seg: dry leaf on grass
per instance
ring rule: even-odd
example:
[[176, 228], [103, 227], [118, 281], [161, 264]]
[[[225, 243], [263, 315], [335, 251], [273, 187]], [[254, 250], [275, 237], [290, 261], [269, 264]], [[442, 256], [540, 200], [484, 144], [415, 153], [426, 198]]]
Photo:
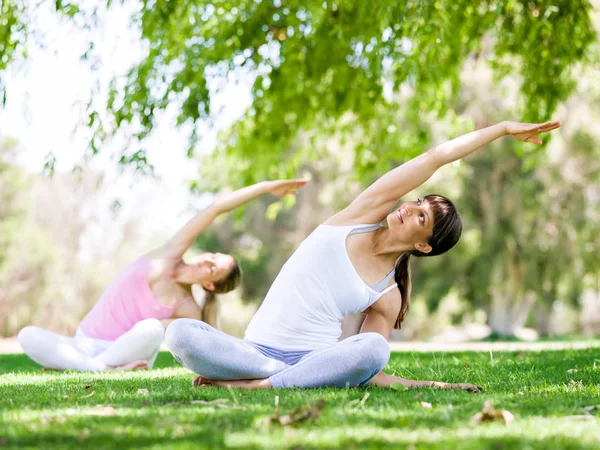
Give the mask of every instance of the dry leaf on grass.
[[432, 404], [424, 401], [421, 401], [420, 403], [423, 408], [432, 408]]
[[325, 399], [319, 399], [313, 407], [307, 402], [305, 406], [297, 408], [288, 414], [280, 415], [279, 401], [279, 397], [275, 396], [275, 411], [273, 416], [262, 420], [259, 422], [265, 425], [277, 424], [285, 426], [310, 420], [314, 423], [320, 414], [324, 407], [326, 402]]
[[515, 394], [517, 396], [523, 396], [524, 394], [524, 393], [520, 391]]
[[483, 407], [482, 411], [478, 413], [471, 417], [471, 422], [477, 424], [484, 422], [498, 421], [502, 421], [508, 426], [514, 419], [514, 415], [508, 411], [494, 408], [491, 400], [486, 400]]
[[137, 393], [143, 395], [147, 395], [149, 393], [148, 389], [139, 389], [138, 388]]

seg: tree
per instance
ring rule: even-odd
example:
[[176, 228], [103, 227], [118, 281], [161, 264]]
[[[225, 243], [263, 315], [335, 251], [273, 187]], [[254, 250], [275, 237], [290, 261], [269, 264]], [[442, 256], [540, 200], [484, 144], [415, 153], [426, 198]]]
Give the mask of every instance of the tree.
[[[479, 55], [486, 40], [494, 42], [490, 61], [498, 78], [518, 73], [521, 83], [521, 109], [526, 119], [545, 119], [573, 89], [572, 66], [589, 61], [596, 34], [590, 21], [591, 3], [587, 0], [554, 0], [552, 4], [515, 0], [473, 2], [469, 0], [390, 2], [386, 0], [355, 2], [341, 0], [293, 2], [244, 0], [235, 1], [144, 0], [133, 20], [147, 49], [147, 56], [123, 77], [114, 80], [107, 105], [109, 117], [89, 106], [88, 124], [95, 132], [90, 144], [93, 152], [101, 151], [103, 141], [125, 127], [141, 142], [151, 131], [162, 111], [172, 104], [179, 108], [178, 123], [191, 125], [189, 153], [199, 138], [195, 127], [200, 121], [211, 118], [211, 97], [228, 75], [254, 77], [252, 106], [223, 142], [222, 149], [241, 165], [252, 162], [254, 170], [246, 172], [241, 185], [264, 177], [292, 173], [305, 158], [318, 159], [322, 150], [308, 147], [288, 148], [299, 132], [322, 131], [355, 136], [358, 128], [364, 136], [355, 143], [355, 172], [363, 181], [387, 166], [388, 161], [420, 152], [430, 137], [421, 128], [424, 111], [435, 116], [446, 115], [461, 86], [460, 74], [467, 57]], [[35, 32], [31, 20], [34, 10], [23, 0], [3, 0], [0, 10], [0, 73], [16, 59], [25, 57], [28, 37]], [[82, 28], [94, 26], [100, 7], [84, 10], [80, 1], [54, 1], [54, 12], [70, 17]], [[120, 162], [142, 168], [148, 165], [143, 146], [133, 143], [123, 153]], [[391, 120], [397, 107], [405, 111], [406, 123], [401, 128]], [[403, 92], [401, 107], [394, 99]], [[385, 158], [372, 157], [384, 152]]]
[[[211, 116], [211, 99], [219, 80], [236, 73], [255, 76], [251, 108], [222, 141], [221, 150], [230, 155], [236, 167], [252, 165], [253, 171], [246, 171], [239, 184], [293, 172], [305, 159], [318, 160], [322, 149], [290, 146], [299, 132], [339, 133], [355, 137], [358, 128], [363, 134], [355, 143], [355, 174], [367, 180], [393, 160], [421, 152], [429, 137], [422, 129], [423, 111], [435, 115], [446, 115], [461, 86], [460, 74], [467, 57], [479, 54], [487, 39], [494, 42], [490, 61], [499, 79], [510, 73], [521, 78], [521, 109], [525, 118], [544, 120], [573, 89], [572, 65], [587, 61], [596, 35], [590, 21], [591, 4], [587, 1], [555, 1], [552, 5], [516, 0], [472, 2], [468, 0], [449, 2], [392, 2], [381, 0], [366, 2], [326, 1], [291, 2], [269, 1], [243, 1], [193, 2], [175, 0], [144, 3], [136, 20], [149, 53], [123, 77], [114, 81], [108, 103], [114, 122], [100, 120], [100, 114], [91, 110], [89, 123], [97, 133], [91, 144], [99, 149], [101, 139], [124, 127], [132, 130], [137, 140], [143, 140], [153, 129], [158, 113], [174, 102], [179, 108], [178, 123], [192, 125]], [[142, 148], [125, 154], [122, 162], [143, 162], [144, 152]], [[401, 128], [393, 120], [395, 108], [404, 110], [406, 122]], [[190, 153], [198, 138], [193, 126], [190, 136]], [[403, 92], [401, 105], [393, 98]]]

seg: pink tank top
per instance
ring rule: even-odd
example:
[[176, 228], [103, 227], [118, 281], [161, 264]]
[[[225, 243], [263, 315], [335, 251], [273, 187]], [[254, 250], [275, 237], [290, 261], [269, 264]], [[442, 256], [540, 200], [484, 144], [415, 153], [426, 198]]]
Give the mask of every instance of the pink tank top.
[[193, 297], [188, 297], [180, 302], [174, 307], [170, 307], [160, 304], [153, 294], [147, 280], [149, 261], [145, 259], [139, 259], [126, 267], [107, 288], [100, 299], [86, 316], [80, 324], [80, 328], [87, 336], [92, 338], [113, 341], [131, 329], [139, 321], [150, 318], [162, 319], [171, 317], [178, 306]]

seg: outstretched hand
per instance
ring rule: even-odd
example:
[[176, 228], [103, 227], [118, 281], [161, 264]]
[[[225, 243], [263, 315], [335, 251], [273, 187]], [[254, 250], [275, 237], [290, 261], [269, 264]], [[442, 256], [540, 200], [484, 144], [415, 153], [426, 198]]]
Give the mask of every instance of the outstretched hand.
[[506, 122], [506, 132], [516, 138], [524, 142], [529, 142], [537, 144], [542, 144], [542, 140], [535, 136], [535, 135], [548, 132], [560, 127], [560, 121], [549, 121], [541, 124], [524, 123], [514, 122]]
[[294, 180], [281, 180], [269, 181], [270, 184], [268, 192], [276, 196], [282, 196], [290, 194], [295, 195], [300, 187], [301, 187], [309, 181], [306, 179], [296, 179]]

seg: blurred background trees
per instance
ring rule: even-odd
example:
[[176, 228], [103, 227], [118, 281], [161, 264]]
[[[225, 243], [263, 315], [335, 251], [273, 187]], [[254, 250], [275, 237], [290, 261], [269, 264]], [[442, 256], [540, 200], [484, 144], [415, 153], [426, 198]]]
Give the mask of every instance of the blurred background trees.
[[[284, 261], [298, 244], [319, 223], [344, 206], [379, 175], [437, 143], [504, 119], [531, 120], [561, 119], [563, 125], [540, 149], [504, 138], [458, 164], [444, 168], [418, 194], [437, 192], [455, 200], [466, 224], [463, 241], [449, 254], [416, 262], [413, 268], [415, 305], [402, 336], [421, 337], [439, 333], [441, 327], [483, 321], [496, 336], [511, 337], [526, 325], [543, 335], [600, 332], [600, 303], [599, 172], [597, 153], [600, 95], [598, 47], [599, 6], [588, 1], [554, 0], [550, 2], [517, 1], [346, 2], [214, 1], [159, 0], [142, 2], [131, 20], [147, 50], [144, 58], [112, 82], [103, 107], [93, 98], [84, 118], [91, 131], [90, 153], [100, 153], [115, 134], [125, 132], [130, 137], [116, 161], [146, 171], [148, 164], [144, 143], [168, 107], [177, 109], [177, 121], [189, 138], [188, 155], [202, 161], [197, 179], [190, 181], [193, 192], [215, 191], [224, 186], [237, 187], [266, 178], [309, 175], [312, 181], [300, 194], [295, 205], [263, 198], [218, 223], [197, 240], [197, 249], [228, 251], [240, 257], [246, 278], [239, 294], [245, 302], [259, 303]], [[85, 174], [86, 182], [65, 176], [43, 181], [10, 164], [10, 145], [3, 146], [1, 179], [0, 303], [20, 306], [30, 321], [36, 310], [46, 315], [68, 301], [70, 317], [55, 322], [72, 329], [99, 294], [103, 281], [80, 266], [81, 273], [65, 275], [90, 217], [82, 216], [76, 205], [91, 200], [98, 175]], [[209, 154], [194, 153], [201, 139], [200, 125], [220, 114], [211, 101], [226, 83], [251, 82], [252, 102], [244, 115], [222, 134], [215, 150]], [[7, 64], [27, 58], [24, 43], [34, 32], [28, 24], [29, 3], [15, 0], [2, 2], [0, 26], [0, 77]], [[71, 194], [73, 204], [42, 217], [40, 203], [23, 199], [36, 183], [67, 184], [70, 193], [57, 189], [54, 203]], [[55, 2], [55, 10], [84, 27], [93, 26], [96, 10], [77, 2]], [[0, 333], [11, 334], [26, 323], [7, 312]], [[70, 226], [52, 232], [51, 215]], [[113, 265], [104, 278], [119, 269]], [[95, 8], [111, 8], [110, 1]]]

